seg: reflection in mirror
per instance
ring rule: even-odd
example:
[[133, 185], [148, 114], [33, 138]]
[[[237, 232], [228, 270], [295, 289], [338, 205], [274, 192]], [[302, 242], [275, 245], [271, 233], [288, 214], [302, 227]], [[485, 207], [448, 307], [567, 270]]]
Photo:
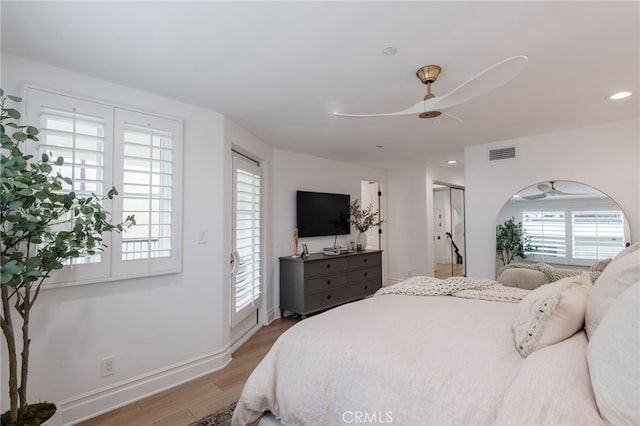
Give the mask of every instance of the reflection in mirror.
[[[516, 223], [521, 223], [525, 238], [530, 241], [530, 247], [526, 250], [524, 259], [518, 257], [512, 262], [527, 263], [545, 263], [555, 266], [574, 269], [586, 269], [599, 260], [613, 257], [629, 243], [630, 233], [628, 223], [620, 207], [606, 195], [592, 187], [579, 183], [567, 181], [549, 181], [536, 184], [522, 190], [507, 201], [498, 216], [497, 225], [501, 225], [511, 218], [515, 218]], [[497, 260], [497, 273], [504, 265]]]

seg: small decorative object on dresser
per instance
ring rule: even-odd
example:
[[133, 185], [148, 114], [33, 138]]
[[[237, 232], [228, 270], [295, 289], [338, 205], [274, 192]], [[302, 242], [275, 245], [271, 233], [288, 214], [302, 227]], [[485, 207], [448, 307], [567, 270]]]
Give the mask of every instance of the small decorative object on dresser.
[[314, 253], [304, 258], [294, 258], [289, 256], [280, 258], [280, 304], [281, 312], [287, 310], [302, 315], [310, 314], [371, 295], [382, 286], [381, 250], [368, 250], [359, 252], [340, 254], [330, 257], [326, 256], [321, 253]]
[[357, 248], [359, 251], [367, 248], [367, 237], [365, 233], [372, 227], [379, 226], [383, 223], [383, 220], [379, 218], [379, 210], [373, 211], [373, 205], [363, 208], [359, 205], [359, 200], [356, 199], [349, 207], [349, 221], [359, 233], [357, 237]]

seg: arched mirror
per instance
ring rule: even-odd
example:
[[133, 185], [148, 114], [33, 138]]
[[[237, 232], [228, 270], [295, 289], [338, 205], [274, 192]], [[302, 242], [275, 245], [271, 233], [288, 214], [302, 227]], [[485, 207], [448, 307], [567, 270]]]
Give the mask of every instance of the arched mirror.
[[[557, 180], [538, 183], [522, 190], [506, 202], [497, 219], [497, 230], [501, 227], [503, 233], [497, 232], [497, 244], [511, 245], [511, 249], [503, 251], [502, 256], [497, 255], [497, 270], [498, 275], [504, 264], [516, 262], [527, 263], [545, 263], [558, 267], [574, 269], [586, 269], [600, 260], [613, 257], [630, 242], [630, 232], [628, 223], [620, 207], [606, 195], [595, 188], [576, 182]], [[519, 248], [512, 245], [519, 234], [523, 244]], [[514, 250], [523, 252], [525, 258], [513, 254]]]

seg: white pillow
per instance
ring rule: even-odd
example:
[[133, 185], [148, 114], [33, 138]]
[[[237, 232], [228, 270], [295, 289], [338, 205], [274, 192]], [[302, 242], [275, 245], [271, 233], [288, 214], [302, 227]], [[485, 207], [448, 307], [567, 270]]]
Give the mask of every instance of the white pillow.
[[629, 287], [640, 280], [640, 243], [635, 243], [618, 254], [606, 267], [598, 279], [595, 284], [588, 303], [585, 320], [587, 337], [590, 339], [607, 310], [616, 298]]
[[516, 348], [521, 356], [525, 358], [534, 351], [557, 343], [571, 336], [583, 328], [586, 308], [592, 284], [589, 274], [584, 274], [565, 278], [558, 281], [540, 286], [527, 295], [519, 304], [513, 325]]
[[640, 281], [620, 295], [612, 304], [593, 334], [588, 346], [587, 355], [591, 381], [596, 401], [601, 414], [606, 423], [618, 425], [640, 425]]

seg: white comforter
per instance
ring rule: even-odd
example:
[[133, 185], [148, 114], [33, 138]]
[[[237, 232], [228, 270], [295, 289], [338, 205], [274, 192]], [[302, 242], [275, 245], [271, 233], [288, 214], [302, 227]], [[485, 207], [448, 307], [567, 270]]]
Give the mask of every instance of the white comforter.
[[386, 424], [399, 425], [483, 425], [494, 424], [517, 425], [577, 425], [602, 424], [593, 396], [586, 361], [586, 339], [583, 331], [560, 343], [536, 352], [524, 360], [515, 350], [511, 325], [517, 304], [456, 298], [447, 296], [431, 297], [388, 295], [368, 299], [339, 307], [302, 321], [283, 334], [248, 379], [233, 417], [233, 425], [255, 424], [264, 411], [270, 411], [286, 425]]

